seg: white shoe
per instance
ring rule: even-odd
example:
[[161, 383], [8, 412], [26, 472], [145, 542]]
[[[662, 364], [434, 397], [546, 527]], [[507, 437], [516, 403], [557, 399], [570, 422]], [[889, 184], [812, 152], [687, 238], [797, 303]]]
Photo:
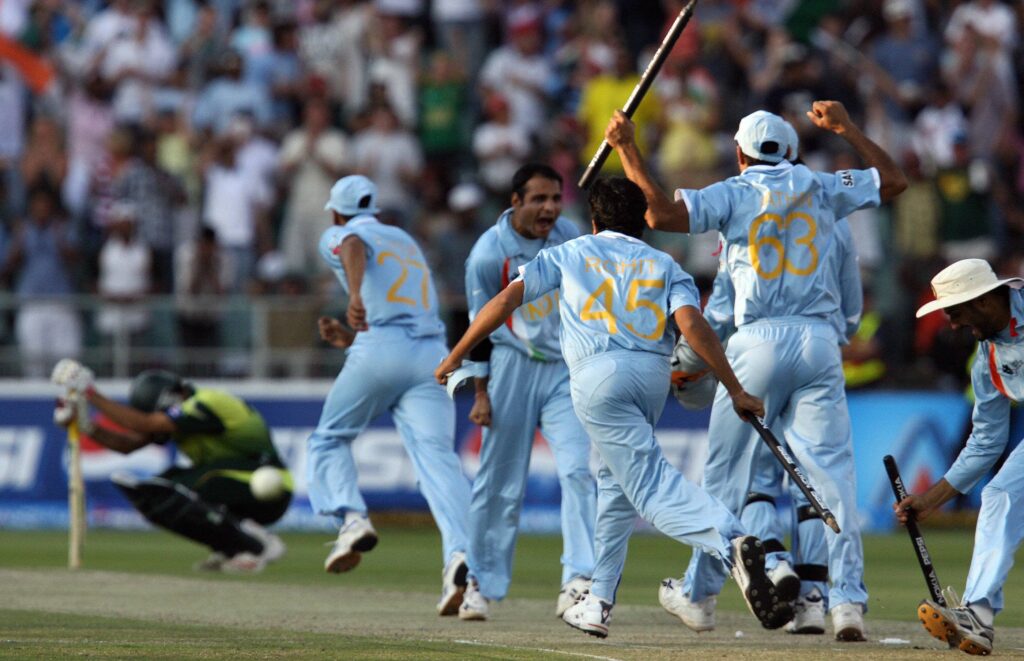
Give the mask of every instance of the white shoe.
[[800, 578], [788, 561], [781, 559], [773, 569], [768, 571], [768, 575], [770, 579], [775, 586], [777, 595], [780, 602], [792, 602], [799, 596], [800, 586]]
[[286, 551], [286, 547], [281, 539], [256, 522], [250, 519], [245, 519], [239, 524], [243, 531], [259, 540], [264, 547], [260, 556], [266, 565], [283, 557]]
[[458, 612], [458, 616], [460, 620], [473, 621], [483, 621], [488, 619], [489, 611], [489, 601], [480, 593], [478, 582], [473, 578], [469, 578]]
[[205, 559], [193, 565], [193, 569], [196, 571], [205, 571], [214, 572], [221, 571], [224, 563], [228, 560], [227, 556], [220, 552], [214, 552]]
[[989, 655], [993, 649], [994, 629], [981, 623], [975, 613], [968, 607], [943, 607], [930, 600], [921, 601], [918, 611], [919, 619], [932, 636], [970, 655]]
[[261, 556], [247, 552], [241, 552], [226, 560], [221, 566], [221, 571], [231, 574], [254, 574], [262, 572], [266, 565], [266, 561]]
[[438, 615], [445, 616], [456, 615], [463, 601], [463, 597], [467, 584], [468, 568], [465, 553], [461, 552], [453, 552], [442, 572], [442, 595], [437, 607]]
[[602, 600], [588, 592], [585, 597], [566, 610], [561, 617], [568, 625], [591, 635], [601, 638], [607, 637], [613, 604]]
[[797, 634], [823, 634], [825, 630], [825, 614], [824, 599], [819, 590], [816, 588], [806, 595], [797, 598], [793, 603], [794, 616], [792, 621], [786, 625], [785, 629], [788, 633]]
[[566, 610], [571, 607], [588, 593], [593, 581], [580, 575], [569, 580], [561, 587], [556, 604], [556, 617], [562, 617]]
[[327, 572], [338, 573], [349, 571], [358, 565], [361, 559], [361, 553], [370, 551], [374, 548], [378, 540], [377, 534], [368, 518], [360, 516], [352, 516], [341, 528], [331, 551], [325, 560], [324, 567]]
[[678, 617], [687, 627], [696, 632], [705, 632], [715, 630], [715, 613], [717, 598], [714, 594], [698, 602], [691, 602], [687, 596], [682, 593], [682, 579], [665, 578], [661, 583], [658, 595], [660, 604], [667, 612]]
[[844, 642], [862, 642], [866, 641], [861, 604], [847, 602], [835, 606], [830, 609], [830, 613], [836, 640]]
[[787, 602], [780, 602], [775, 592], [775, 587], [764, 571], [765, 552], [761, 541], [755, 536], [748, 535], [735, 538], [730, 542], [733, 550], [731, 573], [736, 581], [750, 610], [761, 623], [764, 628], [771, 629], [780, 628], [793, 617], [792, 608]]

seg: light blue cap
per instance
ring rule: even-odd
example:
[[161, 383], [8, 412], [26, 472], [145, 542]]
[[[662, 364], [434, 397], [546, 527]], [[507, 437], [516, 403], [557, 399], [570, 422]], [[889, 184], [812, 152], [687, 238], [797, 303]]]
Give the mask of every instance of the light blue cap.
[[[789, 136], [783, 119], [777, 115], [760, 110], [746, 116], [740, 121], [738, 129], [735, 135], [735, 139], [744, 154], [749, 157], [770, 163], [778, 163], [784, 159], [789, 143]], [[764, 148], [769, 147], [768, 143], [774, 143], [774, 151], [765, 151]]]
[[794, 163], [799, 157], [799, 137], [794, 127], [790, 122], [783, 120], [788, 136], [787, 142], [789, 150], [787, 160]]
[[332, 210], [346, 217], [351, 217], [362, 214], [375, 214], [379, 212], [376, 202], [377, 198], [377, 187], [371, 180], [362, 175], [351, 175], [339, 179], [331, 188], [329, 200], [325, 206], [325, 210]]

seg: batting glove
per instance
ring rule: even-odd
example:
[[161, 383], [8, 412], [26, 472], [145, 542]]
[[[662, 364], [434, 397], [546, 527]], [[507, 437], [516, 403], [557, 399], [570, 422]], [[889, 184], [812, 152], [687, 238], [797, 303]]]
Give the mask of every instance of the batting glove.
[[57, 399], [53, 413], [53, 420], [56, 425], [63, 427], [68, 427], [74, 421], [76, 414], [76, 406], [69, 400], [63, 397]]
[[54, 368], [51, 377], [51, 382], [64, 387], [70, 392], [83, 393], [93, 385], [94, 377], [92, 370], [73, 359], [61, 359]]

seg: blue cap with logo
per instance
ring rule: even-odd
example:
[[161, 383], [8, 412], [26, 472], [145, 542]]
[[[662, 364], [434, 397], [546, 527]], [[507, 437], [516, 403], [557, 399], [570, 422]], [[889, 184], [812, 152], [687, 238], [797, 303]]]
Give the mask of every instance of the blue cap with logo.
[[778, 163], [784, 159], [789, 143], [789, 137], [784, 118], [769, 112], [760, 110], [746, 116], [740, 122], [734, 138], [744, 154], [751, 158], [770, 163]]
[[351, 217], [362, 214], [375, 214], [379, 212], [376, 202], [377, 198], [377, 187], [371, 180], [362, 175], [350, 175], [340, 179], [333, 185], [325, 210], [332, 210], [344, 216]]

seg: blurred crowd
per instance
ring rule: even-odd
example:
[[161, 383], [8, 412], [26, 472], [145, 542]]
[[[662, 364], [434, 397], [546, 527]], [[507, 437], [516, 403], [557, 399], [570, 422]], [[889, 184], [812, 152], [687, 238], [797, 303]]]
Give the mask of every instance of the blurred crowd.
[[[224, 331], [216, 296], [338, 296], [316, 253], [317, 239], [330, 220], [323, 208], [331, 184], [346, 173], [365, 173], [379, 185], [383, 219], [414, 232], [430, 256], [452, 334], [466, 323], [462, 264], [476, 238], [508, 203], [511, 174], [527, 159], [547, 161], [565, 177], [565, 214], [584, 225], [583, 200], [574, 183], [596, 147], [612, 110], [621, 107], [683, 3], [676, 0], [109, 0], [10, 0], [0, 4], [0, 219], [0, 279], [18, 302], [3, 340], [22, 349], [25, 375], [43, 375], [51, 357], [74, 356], [87, 344], [115, 334], [140, 337], [155, 323], [145, 301], [152, 296], [175, 296], [172, 341], [185, 346], [217, 346]], [[836, 98], [904, 166], [912, 186], [894, 205], [851, 219], [867, 292], [866, 326], [847, 352], [864, 385], [964, 385], [973, 341], [949, 330], [939, 314], [916, 322], [911, 313], [929, 294], [927, 278], [945, 262], [970, 256], [990, 259], [1003, 274], [1024, 273], [1024, 132], [1018, 107], [1024, 53], [1017, 37], [1024, 22], [1024, 4], [988, 0], [703, 0], [636, 116], [643, 150], [666, 187], [699, 187], [736, 173], [732, 135], [739, 118], [758, 107], [779, 113], [797, 127], [803, 160], [812, 168], [831, 170], [859, 165], [843, 144], [817, 131], [803, 115], [813, 99]], [[717, 266], [717, 237], [657, 235], [650, 238], [707, 285]], [[106, 305], [85, 315], [67, 300], [70, 293], [96, 293]], [[613, 157], [603, 171], [622, 171]]]

